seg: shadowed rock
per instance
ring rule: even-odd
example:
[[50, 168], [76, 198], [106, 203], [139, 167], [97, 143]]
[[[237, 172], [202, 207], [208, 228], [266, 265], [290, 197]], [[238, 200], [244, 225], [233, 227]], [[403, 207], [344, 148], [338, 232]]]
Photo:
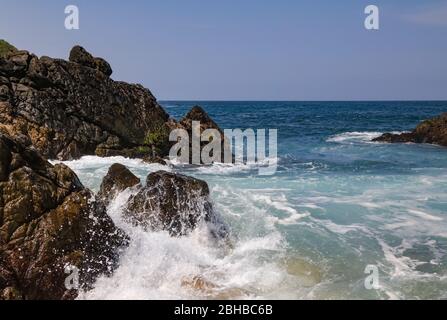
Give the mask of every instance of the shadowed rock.
[[426, 143], [435, 144], [443, 146], [447, 146], [447, 113], [444, 114], [429, 120], [424, 121], [416, 127], [416, 129], [411, 132], [407, 133], [397, 134], [387, 133], [373, 140], [377, 142], [400, 143], [405, 143], [409, 142], [418, 143]]
[[102, 182], [98, 196], [104, 203], [105, 205], [109, 204], [111, 200], [116, 197], [116, 195], [128, 188], [134, 187], [140, 183], [140, 179], [133, 174], [128, 168], [123, 165], [119, 164], [113, 164], [109, 169], [107, 174], [104, 178]]
[[89, 288], [99, 274], [110, 274], [116, 266], [120, 247], [126, 244], [126, 236], [113, 223], [106, 213], [104, 206], [93, 201], [94, 197], [90, 191], [84, 188], [75, 174], [67, 166], [60, 164], [53, 166], [47, 162], [34, 150], [23, 145], [0, 133], [0, 299], [74, 299], [77, 295], [77, 290], [67, 288], [64, 283], [69, 274], [65, 273], [65, 266], [74, 266], [80, 270], [80, 283], [83, 288]]

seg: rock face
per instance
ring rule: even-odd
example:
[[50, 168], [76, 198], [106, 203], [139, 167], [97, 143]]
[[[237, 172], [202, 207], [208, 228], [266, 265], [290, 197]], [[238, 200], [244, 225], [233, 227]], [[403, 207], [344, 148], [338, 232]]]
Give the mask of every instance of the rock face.
[[[200, 122], [200, 134], [202, 134], [205, 130], [210, 129], [216, 129], [220, 134], [222, 140], [221, 147], [220, 162], [225, 162], [225, 153], [230, 154], [230, 160], [234, 163], [234, 157], [232, 153], [231, 149], [228, 143], [224, 138], [224, 132], [218, 125], [205, 111], [202, 107], [198, 106], [194, 106], [187, 115], [185, 115], [177, 125], [177, 128], [181, 128], [186, 130], [189, 134], [190, 142], [190, 163], [192, 163], [192, 156], [191, 149], [192, 151], [193, 128], [193, 121]], [[208, 142], [204, 141], [206, 142], [201, 142], [201, 152], [203, 149], [203, 147], [207, 145], [209, 141]], [[212, 154], [209, 155], [212, 156]]]
[[77, 295], [77, 289], [67, 289], [65, 282], [69, 274], [65, 274], [65, 267], [72, 266], [79, 268], [80, 284], [87, 289], [99, 274], [110, 274], [116, 265], [120, 247], [125, 245], [127, 240], [124, 234], [116, 228], [101, 204], [94, 202], [92, 193], [83, 187], [74, 173], [67, 166], [60, 164], [53, 166], [47, 162], [34, 150], [25, 146], [5, 135], [0, 134], [0, 299], [74, 299]]
[[112, 165], [109, 169], [107, 174], [104, 178], [102, 182], [98, 196], [104, 203], [106, 205], [108, 205], [112, 199], [116, 197], [117, 194], [123, 191], [128, 188], [134, 187], [140, 183], [140, 179], [133, 174], [128, 168], [120, 164], [117, 163]]
[[395, 134], [387, 133], [373, 140], [378, 142], [401, 143], [411, 142], [416, 143], [425, 143], [436, 144], [447, 147], [447, 112], [437, 117], [423, 122], [416, 127], [416, 129], [409, 133]]
[[38, 57], [26, 51], [20, 51], [9, 45], [0, 56], [0, 132], [13, 136], [22, 136], [23, 141], [33, 145], [46, 159], [73, 160], [85, 155], [112, 156], [122, 156], [134, 158], [143, 158], [151, 162], [163, 162], [162, 158], [168, 156], [169, 150], [173, 143], [169, 142], [170, 129], [183, 128], [191, 132], [192, 121], [201, 121], [201, 131], [212, 128], [222, 132], [215, 122], [198, 106], [194, 107], [179, 123], [169, 117], [148, 89], [141, 86], [111, 80], [112, 69], [109, 63], [101, 58], [94, 57], [82, 47], [76, 46], [71, 50], [68, 61], [46, 57]]
[[146, 185], [137, 194], [130, 198], [125, 214], [132, 223], [142, 226], [147, 229], [156, 231], [163, 230], [168, 230], [172, 236], [177, 236], [184, 235], [195, 228], [201, 220], [210, 221], [212, 214], [212, 207], [209, 201], [209, 192], [208, 185], [204, 181], [181, 175], [162, 171], [148, 174]]
[[219, 126], [215, 123], [202, 107], [198, 106], [194, 106], [190, 111], [180, 122], [180, 126], [187, 130], [190, 133], [192, 129], [192, 121], [200, 121], [200, 126], [201, 132], [207, 129], [216, 129], [222, 134], [224, 133]]
[[40, 58], [26, 51], [13, 51], [0, 58], [0, 131], [13, 136], [21, 135], [47, 159], [69, 160], [85, 155], [113, 156], [120, 155], [130, 157], [165, 156], [169, 149], [169, 129], [166, 123], [169, 119], [168, 115], [157, 102], [151, 92], [140, 85], [129, 84], [115, 81], [110, 78], [112, 70], [109, 64], [103, 59], [94, 57], [81, 47], [75, 46], [70, 53], [70, 61], [45, 57]]

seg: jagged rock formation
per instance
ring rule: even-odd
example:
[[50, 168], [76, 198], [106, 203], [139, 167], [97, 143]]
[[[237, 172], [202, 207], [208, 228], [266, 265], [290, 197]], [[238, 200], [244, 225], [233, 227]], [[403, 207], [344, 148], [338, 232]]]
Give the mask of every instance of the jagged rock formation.
[[[219, 132], [221, 140], [221, 151], [219, 159], [221, 160], [217, 162], [225, 162], [225, 154], [229, 154], [229, 161], [234, 162], [234, 157], [232, 153], [231, 147], [226, 139], [223, 131], [212, 118], [208, 115], [202, 107], [198, 106], [194, 106], [180, 121], [180, 122], [175, 124], [177, 128], [185, 129], [189, 135], [190, 142], [189, 163], [193, 163], [192, 154], [191, 152], [192, 148], [192, 141], [195, 135], [195, 132], [193, 132], [193, 121], [200, 122], [200, 128], [198, 133], [199, 137], [195, 136], [199, 140], [201, 135], [208, 129], [215, 129]], [[208, 141], [202, 141], [200, 144], [200, 150], [202, 151], [204, 146], [206, 146], [213, 138]], [[214, 156], [211, 153], [210, 156]]]
[[126, 237], [113, 223], [106, 213], [104, 206], [93, 201], [94, 197], [90, 191], [84, 188], [74, 173], [67, 166], [60, 164], [53, 166], [32, 149], [27, 147], [5, 135], [0, 134], [0, 299], [74, 299], [78, 290], [68, 290], [64, 283], [68, 276], [65, 272], [65, 267], [69, 265], [79, 268], [80, 273], [80, 284], [87, 289], [99, 274], [110, 274], [116, 265], [120, 247], [126, 244]]
[[183, 128], [191, 132], [191, 121], [201, 121], [201, 131], [211, 128], [220, 129], [201, 107], [195, 107], [179, 123], [169, 117], [148, 89], [138, 85], [111, 80], [112, 69], [109, 63], [103, 59], [94, 57], [80, 46], [75, 46], [70, 53], [69, 61], [44, 57], [40, 58], [26, 51], [8, 50], [0, 58], [0, 131], [21, 139], [25, 143], [34, 146], [46, 159], [73, 160], [85, 155], [96, 155], [104, 157], [121, 155], [126, 157], [147, 159], [147, 161], [164, 163], [161, 158], [167, 157], [173, 143], [169, 141], [170, 129]]
[[169, 117], [159, 104], [149, 90], [141, 86], [115, 81], [110, 78], [112, 70], [109, 64], [103, 59], [94, 57], [77, 45], [70, 53], [70, 61], [45, 57], [40, 58], [25, 51], [13, 51], [0, 58], [0, 131], [5, 132], [12, 136], [21, 135], [46, 158], [65, 160], [78, 158], [84, 155], [144, 157], [158, 155], [166, 155], [169, 147], [167, 122]]
[[424, 121], [416, 127], [416, 129], [411, 132], [407, 133], [397, 134], [387, 133], [373, 140], [377, 142], [400, 143], [405, 143], [409, 142], [418, 143], [426, 143], [435, 144], [443, 146], [447, 146], [447, 113], [444, 114], [429, 120]]
[[140, 179], [133, 174], [128, 168], [123, 165], [117, 163], [112, 165], [109, 169], [107, 174], [104, 178], [100, 187], [100, 191], [98, 193], [98, 197], [103, 201], [105, 205], [107, 205], [121, 192], [127, 189], [135, 186], [140, 183]]

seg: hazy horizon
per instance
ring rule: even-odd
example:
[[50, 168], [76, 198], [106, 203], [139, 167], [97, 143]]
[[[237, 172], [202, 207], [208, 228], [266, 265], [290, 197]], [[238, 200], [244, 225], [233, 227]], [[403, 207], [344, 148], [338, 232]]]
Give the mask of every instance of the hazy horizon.
[[[447, 101], [447, 0], [369, 1], [360, 0], [355, 2], [313, 1], [228, 1], [219, 3], [194, 0], [188, 1], [135, 1], [124, 6], [118, 0], [104, 3], [81, 0], [69, 2], [49, 1], [42, 3], [20, 0], [3, 3], [0, 15], [0, 36], [17, 47], [37, 54], [67, 59], [71, 46], [80, 44], [93, 54], [109, 61], [114, 71], [113, 79], [142, 84], [150, 89], [159, 101]], [[364, 28], [364, 8], [371, 3], [380, 8], [380, 31], [369, 31]], [[64, 27], [64, 7], [69, 4], [78, 5], [80, 12], [80, 30], [67, 31]]]

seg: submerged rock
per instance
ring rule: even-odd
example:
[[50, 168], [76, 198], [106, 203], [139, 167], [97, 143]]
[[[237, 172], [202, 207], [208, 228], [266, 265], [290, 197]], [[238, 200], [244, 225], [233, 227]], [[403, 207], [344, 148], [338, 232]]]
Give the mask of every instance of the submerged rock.
[[116, 266], [120, 247], [126, 244], [127, 238], [113, 223], [106, 213], [104, 206], [95, 202], [93, 194], [81, 184], [76, 175], [62, 163], [54, 166], [43, 159], [36, 151], [17, 142], [4, 134], [0, 134], [0, 299], [74, 299], [77, 295], [77, 288], [68, 288], [64, 285], [69, 274], [64, 273], [67, 266], [78, 268], [82, 288], [88, 288], [99, 274], [110, 274]]
[[412, 132], [399, 134], [386, 133], [379, 137], [373, 140], [377, 142], [400, 143], [405, 143], [409, 142], [418, 143], [426, 143], [435, 144], [443, 146], [447, 146], [447, 113], [443, 114], [430, 120], [427, 120], [418, 125]]
[[128, 168], [123, 165], [117, 163], [112, 165], [109, 169], [107, 174], [104, 178], [102, 182], [98, 196], [104, 203], [105, 205], [109, 204], [111, 200], [116, 197], [116, 195], [128, 188], [134, 187], [140, 183], [140, 179], [133, 174]]

